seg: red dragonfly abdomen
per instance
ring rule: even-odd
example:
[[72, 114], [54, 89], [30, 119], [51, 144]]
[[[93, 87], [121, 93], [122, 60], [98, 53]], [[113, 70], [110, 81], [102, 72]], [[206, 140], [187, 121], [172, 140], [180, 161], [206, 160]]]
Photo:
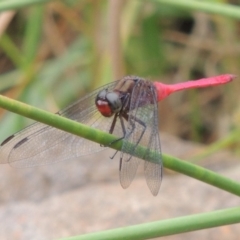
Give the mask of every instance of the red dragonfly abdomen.
[[224, 74], [226, 75], [221, 75], [208, 78], [198, 79], [200, 80], [195, 80], [184, 82], [173, 84], [172, 85], [164, 84], [160, 82], [154, 82], [154, 86], [156, 87], [158, 95], [158, 101], [161, 101], [172, 93], [178, 91], [193, 88], [203, 88], [218, 85], [225, 84], [233, 80], [236, 76], [231, 74]]

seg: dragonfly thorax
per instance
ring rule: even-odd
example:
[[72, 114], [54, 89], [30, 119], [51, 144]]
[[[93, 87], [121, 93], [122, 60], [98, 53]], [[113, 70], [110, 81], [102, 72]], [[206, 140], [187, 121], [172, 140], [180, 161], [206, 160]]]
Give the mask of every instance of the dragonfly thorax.
[[102, 115], [106, 117], [110, 117], [116, 113], [118, 113], [122, 108], [122, 102], [117, 92], [109, 92], [105, 89], [101, 91], [100, 91], [95, 100], [95, 103], [97, 108]]

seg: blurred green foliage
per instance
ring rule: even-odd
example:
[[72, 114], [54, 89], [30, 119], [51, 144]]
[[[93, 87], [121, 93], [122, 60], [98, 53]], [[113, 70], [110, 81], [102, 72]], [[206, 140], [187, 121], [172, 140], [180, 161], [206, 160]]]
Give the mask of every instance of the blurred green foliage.
[[[227, 73], [239, 75], [240, 50], [239, 45], [239, 30], [240, 8], [237, 1], [206, 1], [182, 0], [122, 1], [116, 0], [108, 1], [86, 0], [79, 1], [75, 0], [56, 1], [44, 0], [2, 0], [0, 4], [0, 93], [10, 97], [50, 111], [55, 112], [78, 98], [83, 96], [99, 86], [129, 74], [170, 83]], [[238, 149], [240, 125], [239, 80], [235, 81], [229, 85], [213, 88], [178, 93], [160, 104], [160, 120], [162, 129], [185, 139], [189, 139], [207, 143], [214, 143], [202, 157], [227, 146], [233, 149]], [[29, 120], [11, 113], [0, 110], [0, 141], [28, 124]], [[3, 12], [10, 9], [13, 12]], [[187, 224], [191, 224], [191, 218]]]
[[[26, 0], [21, 1], [20, 5], [15, 0], [0, 2], [0, 10], [27, 6], [16, 11], [0, 33], [0, 93], [45, 109], [54, 112], [91, 91], [99, 86], [129, 74], [171, 83], [226, 73], [232, 73], [238, 75], [239, 50], [239, 21], [225, 16], [237, 17], [236, 13], [240, 8], [226, 4], [224, 9], [221, 1], [202, 2], [194, 1], [157, 1], [69, 1], [50, 1], [38, 0], [30, 2]], [[239, 97], [237, 89], [239, 85], [236, 80], [232, 85], [212, 89], [200, 90], [179, 93], [160, 104], [160, 111], [161, 129], [184, 138], [209, 143], [228, 136], [233, 129], [239, 128]], [[1, 116], [0, 140], [29, 124], [29, 120], [2, 111]], [[2, 12], [1, 19], [7, 18], [6, 12]], [[210, 13], [200, 12], [201, 8]], [[207, 9], [204, 4], [210, 4]], [[220, 14], [210, 14], [216, 11]]]

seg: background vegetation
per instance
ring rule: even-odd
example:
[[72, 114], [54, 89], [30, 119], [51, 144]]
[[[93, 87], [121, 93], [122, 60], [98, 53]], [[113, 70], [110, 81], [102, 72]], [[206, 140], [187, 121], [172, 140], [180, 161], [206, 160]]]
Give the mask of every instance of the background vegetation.
[[[239, 75], [239, 62], [240, 58], [239, 35], [240, 27], [239, 23], [240, 11], [237, 1], [201, 1], [200, 6], [198, 1], [97, 1], [93, 0], [37, 1], [16, 1], [10, 0], [0, 2], [0, 11], [9, 10], [0, 14], [0, 93], [10, 97], [50, 111], [55, 112], [97, 87], [126, 75], [137, 75], [153, 80], [172, 83], [227, 73]], [[233, 83], [225, 86], [201, 90], [181, 92], [171, 97], [160, 104], [160, 129], [185, 139], [211, 144], [204, 154], [208, 154], [221, 148], [227, 147], [238, 154], [240, 123], [239, 82], [237, 78]], [[29, 120], [5, 111], [1, 110], [0, 115], [1, 119], [0, 140], [29, 124]]]
[[[14, 12], [6, 12], [1, 14], [2, 26], [0, 46], [1, 46], [0, 70], [1, 74], [0, 87], [1, 92], [11, 97], [54, 112], [99, 86], [129, 74], [133, 74], [150, 79], [171, 83], [226, 73], [232, 73], [238, 75], [239, 50], [239, 24], [234, 18], [226, 17], [222, 14], [209, 14], [199, 11], [189, 11], [187, 3], [184, 8], [155, 1], [93, 1], [69, 1], [49, 1], [48, 4], [31, 6]], [[160, 106], [161, 129], [186, 139], [208, 143], [227, 136], [234, 129], [238, 128], [239, 111], [237, 90], [239, 86], [237, 79], [233, 84], [218, 88], [185, 92], [180, 93], [163, 102]], [[0, 136], [1, 140], [16, 130], [20, 129], [27, 124], [25, 120], [8, 113], [2, 113], [4, 129], [0, 129]], [[213, 10], [216, 4], [212, 3]], [[11, 1], [7, 1], [10, 7]]]

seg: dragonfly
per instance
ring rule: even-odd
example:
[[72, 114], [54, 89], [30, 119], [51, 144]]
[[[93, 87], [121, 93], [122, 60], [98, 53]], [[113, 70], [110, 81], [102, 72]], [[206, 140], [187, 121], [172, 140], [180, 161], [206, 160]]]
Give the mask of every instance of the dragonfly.
[[[120, 153], [119, 168], [119, 177], [121, 186], [125, 189], [132, 183], [139, 165], [142, 161], [144, 164], [144, 173], [147, 185], [154, 197], [159, 193], [163, 172], [163, 167], [158, 124], [158, 102], [164, 99], [172, 93], [182, 90], [193, 88], [203, 88], [218, 85], [225, 84], [233, 80], [236, 76], [229, 74], [225, 74], [217, 76], [173, 84], [166, 84], [159, 82], [154, 82], [135, 76], [127, 76], [99, 88], [57, 113], [61, 116], [74, 120], [117, 136], [117, 141], [122, 140], [122, 145]], [[0, 163], [8, 163], [14, 167], [33, 167], [75, 158], [103, 150], [103, 146], [59, 129], [41, 123], [37, 122], [12, 135], [3, 141], [0, 146]], [[140, 145], [146, 148], [137, 154], [137, 150]], [[111, 147], [111, 141], [107, 147]]]

